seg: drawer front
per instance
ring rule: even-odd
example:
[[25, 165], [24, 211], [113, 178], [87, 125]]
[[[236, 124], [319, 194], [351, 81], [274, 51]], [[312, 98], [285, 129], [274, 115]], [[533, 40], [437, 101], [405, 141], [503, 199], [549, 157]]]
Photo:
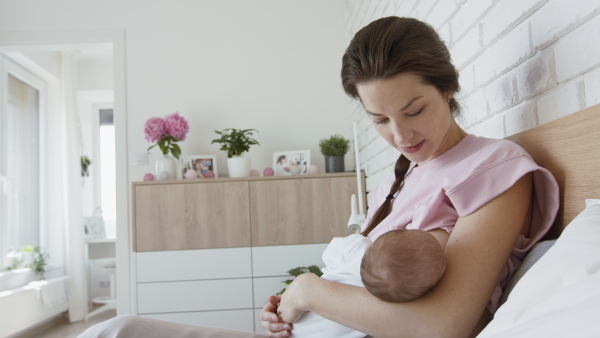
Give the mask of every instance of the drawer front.
[[138, 299], [138, 314], [146, 314], [172, 312], [218, 310], [249, 309], [253, 308], [252, 292], [252, 280], [249, 278], [239, 279], [175, 282], [149, 283], [142, 283], [137, 285]]
[[246, 247], [250, 246], [249, 194], [247, 182], [222, 182], [198, 180], [194, 182], [175, 184], [134, 185], [134, 206], [135, 210], [133, 222], [134, 244], [134, 251], [146, 252], [151, 251], [204, 249], [221, 248]]
[[254, 310], [249, 309], [245, 310], [210, 311], [202, 312], [170, 313], [161, 314], [141, 315], [140, 317], [149, 318], [183, 324], [207, 327], [212, 327], [250, 332], [254, 332]]
[[171, 251], [143, 252], [137, 253], [137, 278], [139, 282], [181, 281], [211, 279], [240, 278], [247, 278], [251, 277], [251, 248], [232, 248], [227, 249], [185, 250]]
[[287, 275], [288, 270], [301, 266], [316, 265], [320, 267], [324, 266], [322, 259], [322, 254], [328, 244], [308, 244], [304, 245], [275, 246], [265, 247], [252, 247], [253, 277], [260, 277], [280, 276]]
[[350, 199], [352, 194], [357, 194], [357, 184], [356, 175], [343, 177], [313, 177], [307, 176], [297, 179], [267, 180], [249, 181], [250, 206], [251, 242], [253, 246], [295, 245], [321, 243], [327, 243], [334, 237], [349, 236], [352, 232], [347, 229], [348, 218], [351, 213]]
[[266, 303], [269, 296], [274, 295], [279, 292], [288, 286], [282, 282], [289, 279], [292, 279], [292, 276], [288, 276], [276, 277], [264, 277], [254, 278], [254, 287], [253, 291], [254, 299], [254, 308], [258, 308], [262, 309]]

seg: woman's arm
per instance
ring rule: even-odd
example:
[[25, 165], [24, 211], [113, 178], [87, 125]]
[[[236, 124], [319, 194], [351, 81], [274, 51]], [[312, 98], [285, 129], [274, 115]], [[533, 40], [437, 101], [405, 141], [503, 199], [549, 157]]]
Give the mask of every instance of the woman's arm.
[[419, 336], [434, 337], [468, 337], [483, 313], [523, 226], [529, 223], [527, 217], [532, 195], [532, 174], [527, 174], [509, 189], [470, 215], [459, 218], [445, 248], [447, 263], [445, 274], [435, 288], [424, 296], [416, 300], [402, 303], [388, 303], [378, 300], [364, 289], [328, 281], [309, 274], [300, 276], [288, 287], [281, 300], [279, 310], [284, 321], [293, 322], [299, 319], [304, 312], [311, 311], [331, 320], [377, 337]]

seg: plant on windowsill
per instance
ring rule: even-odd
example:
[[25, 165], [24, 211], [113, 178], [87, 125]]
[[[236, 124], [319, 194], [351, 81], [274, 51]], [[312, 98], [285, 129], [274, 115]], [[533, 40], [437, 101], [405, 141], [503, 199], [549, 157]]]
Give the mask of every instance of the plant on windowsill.
[[44, 249], [37, 245], [30, 244], [24, 247], [19, 251], [14, 251], [8, 254], [9, 264], [7, 270], [26, 268], [30, 268], [34, 273], [40, 277], [40, 280], [44, 280], [45, 276], [47, 261], [50, 256]]
[[215, 133], [219, 134], [220, 138], [212, 140], [211, 144], [216, 143], [222, 144], [220, 150], [227, 152], [228, 162], [228, 166], [230, 177], [246, 177], [250, 175], [251, 163], [251, 159], [247, 158], [241, 157], [244, 153], [249, 151], [251, 145], [260, 145], [259, 142], [252, 138], [254, 132], [258, 133], [258, 131], [254, 129], [233, 129], [229, 128], [222, 131], [215, 131]]
[[349, 140], [345, 138], [338, 134], [336, 134], [327, 139], [321, 139], [319, 143], [320, 148], [321, 152], [325, 157], [326, 173], [344, 172], [345, 168], [344, 161], [344, 157], [349, 149]]
[[[319, 267], [318, 267], [314, 265], [310, 265], [312, 266], [304, 267], [299, 267], [289, 270], [287, 273], [295, 278], [301, 274], [306, 273], [313, 273], [319, 277], [323, 276], [322, 275], [322, 272]], [[293, 280], [293, 279], [289, 279], [282, 282], [286, 284], [287, 285], [291, 284]], [[281, 295], [287, 289], [285, 288], [280, 291], [277, 295]]]

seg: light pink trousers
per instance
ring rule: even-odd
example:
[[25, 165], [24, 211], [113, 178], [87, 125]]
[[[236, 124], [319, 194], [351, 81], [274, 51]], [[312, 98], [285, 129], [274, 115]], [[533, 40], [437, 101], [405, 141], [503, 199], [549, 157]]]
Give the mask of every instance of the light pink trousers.
[[77, 338], [263, 338], [268, 336], [260, 334], [238, 331], [188, 325], [169, 322], [145, 318], [129, 315], [122, 315], [97, 324], [89, 328]]

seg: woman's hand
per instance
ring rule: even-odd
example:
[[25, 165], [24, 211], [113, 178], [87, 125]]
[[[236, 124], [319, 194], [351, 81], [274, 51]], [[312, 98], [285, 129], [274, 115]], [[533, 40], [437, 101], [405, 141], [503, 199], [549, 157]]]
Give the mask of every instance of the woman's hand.
[[298, 321], [309, 310], [306, 297], [308, 293], [312, 279], [316, 278], [319, 279], [319, 277], [312, 273], [306, 273], [298, 276], [294, 280], [286, 289], [281, 297], [281, 301], [277, 311], [278, 315], [286, 322], [291, 323]]
[[270, 337], [290, 337], [292, 325], [284, 322], [277, 314], [279, 304], [281, 300], [281, 296], [270, 296], [267, 303], [263, 308], [260, 315], [262, 321], [262, 325], [265, 329]]

